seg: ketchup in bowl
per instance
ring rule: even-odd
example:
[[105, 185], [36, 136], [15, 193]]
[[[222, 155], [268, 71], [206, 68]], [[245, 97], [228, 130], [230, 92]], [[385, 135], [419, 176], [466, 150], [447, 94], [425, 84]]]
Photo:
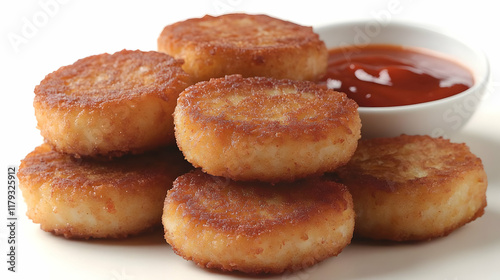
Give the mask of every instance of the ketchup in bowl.
[[457, 94], [466, 90], [472, 86], [474, 82], [472, 74], [468, 69], [450, 60], [437, 56], [430, 52], [424, 50], [393, 45], [366, 45], [364, 46], [352, 46], [333, 49], [329, 50], [328, 69], [326, 76], [320, 83], [334, 90], [343, 92], [353, 99], [362, 107], [383, 107], [407, 105], [437, 100]]

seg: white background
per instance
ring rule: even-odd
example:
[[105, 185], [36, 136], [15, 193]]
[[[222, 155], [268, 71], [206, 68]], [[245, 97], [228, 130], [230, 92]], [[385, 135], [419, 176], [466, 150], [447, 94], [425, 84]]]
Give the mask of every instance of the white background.
[[[448, 237], [427, 243], [384, 246], [354, 243], [336, 258], [330, 259], [311, 269], [296, 274], [276, 276], [276, 279], [344, 279], [378, 278], [387, 279], [500, 279], [500, 178], [498, 174], [500, 163], [500, 80], [498, 74], [500, 63], [498, 31], [500, 20], [494, 1], [479, 0], [471, 1], [386, 0], [368, 1], [319, 1], [315, 0], [293, 1], [208, 0], [204, 1], [118, 1], [41, 0], [37, 1], [1, 1], [0, 6], [0, 71], [1, 171], [2, 185], [6, 185], [7, 165], [18, 165], [21, 159], [43, 141], [37, 129], [32, 104], [34, 87], [49, 73], [80, 58], [105, 52], [111, 53], [124, 49], [155, 50], [157, 37], [165, 25], [192, 17], [200, 17], [206, 14], [218, 15], [229, 12], [263, 13], [305, 25], [315, 26], [355, 19], [391, 20], [409, 21], [434, 25], [474, 42], [484, 50], [490, 59], [493, 74], [491, 84], [479, 110], [462, 132], [454, 137], [453, 141], [465, 141], [477, 155], [483, 159], [490, 181], [488, 193], [489, 203], [485, 216]], [[7, 229], [6, 188], [1, 188], [0, 222], [0, 279], [29, 279], [46, 275], [48, 279], [194, 279], [244, 278], [244, 275], [220, 274], [200, 269], [176, 256], [160, 237], [153, 235], [118, 242], [96, 241], [70, 241], [44, 233], [24, 215], [25, 207], [18, 191], [18, 273], [7, 273]]]

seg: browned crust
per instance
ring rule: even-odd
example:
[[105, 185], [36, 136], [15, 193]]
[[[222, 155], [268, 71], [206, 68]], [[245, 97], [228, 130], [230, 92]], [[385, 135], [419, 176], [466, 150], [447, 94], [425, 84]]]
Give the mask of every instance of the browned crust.
[[290, 183], [268, 184], [270, 183], [234, 181], [226, 178], [213, 176], [197, 170], [181, 176], [176, 179], [173, 187], [168, 193], [165, 203], [176, 205], [182, 209], [182, 215], [188, 218], [190, 222], [206, 226], [215, 231], [227, 233], [236, 236], [240, 235], [255, 237], [284, 226], [306, 224], [325, 211], [341, 214], [350, 207], [350, 195], [345, 186], [323, 178], [313, 178], [305, 180], [300, 180]]
[[122, 102], [129, 101], [144, 95], [156, 96], [166, 101], [174, 102], [180, 92], [191, 83], [190, 78], [181, 68], [183, 61], [175, 59], [163, 53], [151, 51], [150, 52], [124, 50], [111, 54], [106, 53], [83, 58], [70, 65], [62, 67], [46, 76], [35, 89], [35, 97], [34, 102], [43, 104], [48, 107], [93, 108], [111, 102]]
[[195, 44], [200, 48], [213, 48], [215, 52], [220, 49], [229, 50], [237, 52], [244, 52], [250, 50], [258, 50], [264, 53], [269, 52], [278, 47], [291, 49], [298, 48], [304, 45], [311, 44], [316, 44], [320, 42], [319, 35], [313, 32], [312, 27], [302, 26], [288, 21], [282, 20], [261, 14], [252, 15], [248, 14], [235, 13], [215, 17], [208, 15], [201, 18], [194, 18], [172, 24], [165, 27], [158, 39], [159, 43], [166, 44], [173, 38], [183, 44]]
[[[158, 49], [177, 58], [193, 60], [193, 68], [197, 68], [194, 64], [202, 64], [213, 70], [212, 76], [205, 76], [204, 70], [202, 76], [197, 80], [207, 80], [212, 77], [220, 77], [227, 74], [241, 74], [246, 77], [255, 76], [270, 76], [278, 78], [303, 79], [317, 79], [326, 72], [326, 64], [327, 50], [325, 44], [311, 28], [265, 15], [235, 14], [228, 14], [216, 17], [208, 15], [201, 18], [194, 18], [172, 24], [165, 27], [158, 38]], [[310, 55], [319, 58], [317, 69], [311, 72], [291, 72], [286, 69], [280, 69], [280, 60], [275, 57], [295, 59], [297, 63], [306, 65]], [[190, 60], [185, 67], [191, 65]], [[184, 68], [189, 73], [190, 69]]]
[[69, 155], [59, 153], [51, 149], [49, 145], [45, 144], [37, 147], [22, 160], [19, 169], [18, 175], [20, 179], [28, 181], [35, 184], [50, 182], [55, 191], [59, 190], [71, 190], [77, 186], [100, 186], [104, 185], [122, 189], [128, 192], [138, 192], [147, 191], [150, 184], [157, 181], [165, 181], [165, 178], [171, 173], [175, 174], [182, 170], [188, 170], [189, 164], [182, 160], [182, 156], [178, 150], [174, 148], [168, 148], [145, 154], [133, 156], [126, 156], [119, 159], [108, 161], [75, 158]]
[[[352, 121], [357, 117], [357, 104], [343, 93], [322, 88], [311, 82], [303, 81], [283, 80], [261, 77], [244, 78], [240, 75], [232, 75], [222, 78], [212, 79], [207, 82], [200, 82], [186, 89], [179, 97], [176, 111], [188, 116], [192, 122], [212, 127], [214, 124], [217, 128], [216, 133], [222, 133], [228, 131], [239, 133], [244, 136], [251, 136], [257, 139], [285, 135], [287, 139], [299, 139], [305, 137], [314, 140], [322, 139], [327, 136], [331, 129], [338, 128], [349, 134], [354, 134], [351, 129]], [[226, 99], [235, 94], [243, 96], [245, 100], [234, 106]], [[290, 94], [268, 94], [272, 90], [292, 92]], [[285, 119], [284, 121], [272, 120], [275, 118]], [[278, 106], [281, 110], [272, 110]], [[305, 95], [311, 95], [310, 99]], [[219, 102], [224, 105], [218, 106]]]
[[481, 159], [472, 154], [465, 143], [452, 143], [447, 139], [435, 138], [425, 135], [402, 135], [398, 137], [386, 138], [362, 139], [359, 143], [358, 148], [348, 164], [335, 172], [342, 176], [344, 182], [351, 181], [381, 191], [389, 193], [412, 193], [416, 189], [424, 189], [429, 193], [444, 191], [439, 188], [472, 170], [483, 170]]

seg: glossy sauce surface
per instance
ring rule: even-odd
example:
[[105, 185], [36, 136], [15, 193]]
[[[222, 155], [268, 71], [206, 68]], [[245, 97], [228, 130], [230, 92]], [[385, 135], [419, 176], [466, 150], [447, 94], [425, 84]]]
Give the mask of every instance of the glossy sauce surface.
[[328, 72], [320, 83], [334, 90], [344, 92], [362, 107], [383, 107], [407, 105], [421, 103], [440, 99], [457, 94], [471, 87], [474, 82], [472, 74], [468, 69], [450, 60], [442, 58], [424, 50], [408, 48], [394, 45], [368, 45], [362, 47], [352, 46], [333, 49], [329, 50]]

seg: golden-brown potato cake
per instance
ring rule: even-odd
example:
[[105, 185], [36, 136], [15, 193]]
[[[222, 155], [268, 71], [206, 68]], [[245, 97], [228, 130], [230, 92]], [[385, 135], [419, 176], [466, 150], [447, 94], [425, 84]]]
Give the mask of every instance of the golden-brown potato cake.
[[71, 65], [63, 67], [45, 77], [35, 89], [34, 107], [39, 129], [46, 142], [58, 151], [79, 156], [118, 156], [128, 153], [138, 153], [175, 143], [172, 115], [178, 94], [191, 83], [189, 75], [184, 72], [181, 67], [182, 62], [162, 53], [124, 50], [113, 54], [102, 54], [81, 59]]
[[351, 242], [354, 226], [354, 214], [352, 198], [345, 186], [323, 178], [313, 178], [274, 185], [258, 182], [238, 182], [204, 173], [198, 169], [177, 178], [172, 189], [167, 192], [162, 220], [165, 232], [165, 238], [176, 253], [202, 267], [231, 271], [237, 270], [247, 273], [278, 273], [297, 270], [310, 266], [327, 258], [338, 254]]
[[353, 197], [356, 214], [356, 222], [355, 235], [367, 238], [400, 241], [425, 240], [446, 235], [483, 214], [486, 203], [487, 178], [480, 159], [471, 153], [465, 144], [452, 143], [448, 140], [426, 136], [413, 136], [403, 135], [399, 137], [361, 140], [357, 150], [350, 162], [336, 171], [342, 183], [346, 184]]
[[133, 156], [127, 156], [110, 161], [98, 161], [90, 159], [76, 159], [66, 154], [55, 152], [46, 144], [42, 144], [22, 160], [18, 173], [21, 190], [28, 208], [27, 216], [40, 225], [43, 230], [69, 238], [120, 238], [139, 233], [160, 224], [164, 199], [167, 191], [177, 176], [190, 170], [190, 165], [182, 159], [182, 154], [174, 147], [153, 153]]
[[361, 126], [356, 103], [341, 93], [321, 88], [313, 83], [304, 81], [281, 80], [259, 77], [243, 78], [237, 74], [195, 84], [181, 93], [174, 114], [175, 131], [177, 143], [187, 160], [211, 175], [227, 177], [235, 180], [288, 181], [332, 170], [348, 161], [356, 149]]
[[227, 14], [218, 17], [208, 16], [186, 20], [165, 27], [158, 39], [158, 50], [186, 61], [182, 68], [194, 77], [196, 81], [207, 80], [211, 78], [232, 74], [240, 74], [245, 77], [262, 76], [300, 80], [317, 80], [326, 73], [327, 61], [327, 50], [325, 44], [311, 28], [263, 15], [235, 14]]

